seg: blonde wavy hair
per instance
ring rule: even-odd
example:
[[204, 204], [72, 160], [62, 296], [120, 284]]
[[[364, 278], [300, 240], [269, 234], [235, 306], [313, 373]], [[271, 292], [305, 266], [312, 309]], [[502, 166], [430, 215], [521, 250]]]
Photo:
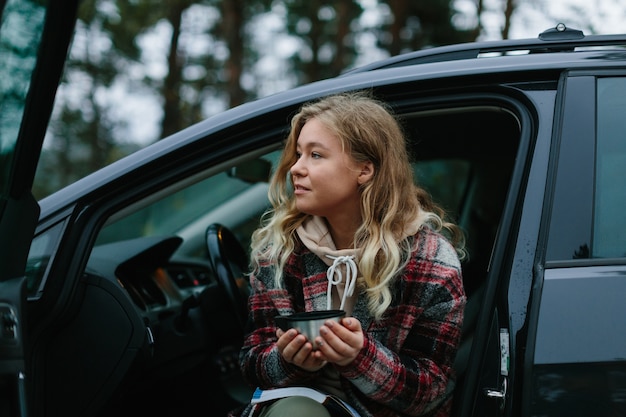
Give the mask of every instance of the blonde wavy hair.
[[298, 137], [305, 123], [314, 118], [319, 121], [340, 140], [344, 151], [358, 162], [371, 161], [374, 166], [374, 178], [360, 187], [362, 222], [354, 237], [354, 247], [358, 249], [359, 286], [367, 292], [369, 310], [375, 318], [380, 318], [392, 301], [391, 285], [395, 277], [407, 262], [411, 251], [411, 240], [407, 239], [405, 231], [412, 227], [426, 225], [437, 231], [442, 231], [457, 249], [459, 256], [463, 256], [463, 234], [457, 226], [445, 220], [444, 211], [434, 203], [426, 191], [416, 186], [402, 128], [387, 105], [365, 92], [354, 92], [329, 96], [304, 105], [291, 121], [291, 129], [276, 170], [271, 180], [268, 195], [272, 208], [264, 214], [261, 227], [253, 233], [251, 247], [252, 270], [256, 271], [262, 264], [274, 267], [276, 286], [282, 288], [283, 270], [289, 256], [293, 253], [297, 240], [296, 229], [310, 216], [297, 210], [292, 188], [290, 170], [297, 160], [296, 151]]

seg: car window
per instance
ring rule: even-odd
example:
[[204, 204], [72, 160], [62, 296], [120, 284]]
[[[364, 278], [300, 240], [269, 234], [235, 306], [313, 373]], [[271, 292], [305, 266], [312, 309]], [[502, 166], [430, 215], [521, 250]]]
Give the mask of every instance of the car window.
[[105, 227], [98, 236], [97, 244], [103, 244], [132, 238], [152, 236], [162, 236], [174, 234], [204, 213], [213, 209], [234, 196], [244, 191], [252, 185], [235, 178], [229, 177], [226, 172], [222, 172], [169, 195]]
[[[516, 115], [498, 106], [451, 106], [439, 111], [415, 112], [404, 116], [404, 124], [417, 183], [428, 191], [435, 202], [445, 210], [448, 217], [460, 226], [464, 232], [468, 256], [463, 262], [463, 271], [465, 290], [469, 294], [481, 288], [484, 282], [495, 238], [500, 222], [520, 139], [520, 125]], [[490, 126], [490, 130], [483, 127]]]
[[596, 166], [594, 208], [594, 219], [592, 257], [597, 258], [605, 258], [626, 257], [626, 217], [623, 212], [626, 205], [626, 117], [626, 78], [600, 78], [597, 82], [597, 131]]
[[207, 227], [213, 223], [221, 223], [230, 228], [241, 241], [244, 246], [248, 244], [248, 237], [258, 225], [260, 217], [268, 207], [267, 186], [269, 171], [280, 155], [277, 150], [261, 157], [246, 162], [245, 164], [216, 173], [191, 185], [175, 186], [175, 191], [166, 193], [160, 198], [147, 204], [140, 203], [140, 209], [131, 210], [129, 214], [114, 216], [103, 228], [97, 238], [96, 245], [149, 236], [181, 236], [184, 242], [178, 252], [182, 256], [205, 257], [206, 251], [204, 238]]
[[28, 281], [26, 285], [28, 297], [34, 297], [40, 295], [44, 282], [45, 277], [51, 260], [58, 245], [59, 240], [61, 239], [64, 223], [60, 222], [45, 230], [33, 239], [28, 256], [27, 264], [25, 273]]
[[469, 161], [457, 159], [443, 159], [439, 160], [420, 161], [414, 164], [414, 171], [418, 184], [428, 190], [434, 200], [446, 210], [451, 217], [458, 218], [464, 194], [469, 181], [471, 165]]
[[0, 130], [0, 189], [1, 195], [7, 195], [10, 175], [12, 168], [13, 158], [31, 79], [31, 75], [35, 67], [46, 9], [40, 2], [9, 0], [0, 12], [1, 17], [0, 24]]
[[547, 262], [567, 262], [573, 260], [621, 258], [626, 256], [626, 235], [622, 232], [626, 224], [623, 208], [626, 203], [626, 143], [623, 133], [626, 129], [626, 121], [623, 116], [626, 110], [626, 77], [616, 77], [598, 78], [590, 76], [571, 77], [567, 82], [567, 91], [560, 144], [558, 153], [559, 157], [546, 258]]

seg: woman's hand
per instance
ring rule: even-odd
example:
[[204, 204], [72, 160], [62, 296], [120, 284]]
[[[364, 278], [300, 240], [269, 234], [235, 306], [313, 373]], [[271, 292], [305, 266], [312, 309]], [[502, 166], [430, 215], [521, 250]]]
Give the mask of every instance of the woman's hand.
[[314, 354], [313, 347], [311, 343], [307, 340], [305, 336], [299, 333], [294, 329], [290, 329], [286, 332], [278, 328], [276, 333], [278, 340], [276, 343], [278, 349], [283, 358], [289, 363], [291, 363], [305, 370], [312, 372], [320, 369], [328, 363], [324, 358]]
[[353, 317], [343, 318], [339, 324], [331, 320], [327, 321], [320, 329], [320, 336], [315, 339], [318, 350], [313, 353], [320, 360], [324, 360], [342, 366], [350, 364], [358, 355], [364, 345], [364, 337], [361, 324], [358, 320]]

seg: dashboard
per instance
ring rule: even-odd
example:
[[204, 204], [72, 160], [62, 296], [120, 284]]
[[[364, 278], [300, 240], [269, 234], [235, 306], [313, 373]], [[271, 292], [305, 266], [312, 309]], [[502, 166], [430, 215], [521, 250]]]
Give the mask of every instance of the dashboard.
[[89, 260], [87, 271], [117, 281], [125, 290], [140, 314], [153, 322], [181, 308], [184, 300], [201, 292], [209, 286], [218, 284], [212, 275], [208, 261], [203, 263], [196, 259], [176, 262], [170, 258], [182, 242], [181, 238], [173, 236], [171, 237], [147, 237], [111, 243], [95, 247]]
[[173, 379], [183, 378], [199, 369], [205, 369], [203, 378], [219, 385], [219, 389], [232, 399], [234, 404], [245, 402], [250, 398], [251, 388], [244, 383], [238, 367], [238, 354], [243, 338], [243, 334], [223, 289], [215, 277], [208, 260], [174, 258], [173, 255], [184, 240], [177, 236], [145, 237], [105, 244], [94, 247], [86, 269], [86, 280], [105, 279], [120, 288], [132, 305], [132, 311], [145, 326], [145, 336], [142, 349], [135, 359], [132, 372], [134, 380], [129, 382], [129, 386], [134, 387], [140, 392], [156, 385], [163, 387], [170, 385]]

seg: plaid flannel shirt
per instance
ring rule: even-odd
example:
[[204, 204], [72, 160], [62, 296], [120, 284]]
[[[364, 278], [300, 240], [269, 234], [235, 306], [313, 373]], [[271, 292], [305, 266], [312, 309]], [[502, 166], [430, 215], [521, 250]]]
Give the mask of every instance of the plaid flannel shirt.
[[[365, 292], [360, 293], [352, 315], [362, 323], [365, 339], [363, 348], [351, 365], [335, 368], [340, 372], [342, 385], [350, 403], [364, 416], [415, 416], [426, 415], [439, 417], [448, 415], [451, 403], [451, 389], [454, 385], [453, 362], [459, 342], [466, 298], [463, 289], [460, 263], [454, 248], [439, 234], [423, 226], [413, 238], [416, 243], [408, 263], [394, 284], [392, 303], [380, 320], [374, 320], [367, 309]], [[285, 268], [283, 288], [276, 288], [271, 268], [263, 266], [251, 277], [252, 293], [249, 302], [251, 331], [246, 337], [240, 356], [240, 364], [245, 378], [253, 385], [263, 388], [304, 385], [316, 377], [317, 372], [308, 372], [284, 361], [275, 346], [276, 341], [274, 316], [300, 312], [326, 309], [327, 265], [301, 244], [290, 258]], [[240, 415], [257, 415], [253, 406], [248, 405]]]

